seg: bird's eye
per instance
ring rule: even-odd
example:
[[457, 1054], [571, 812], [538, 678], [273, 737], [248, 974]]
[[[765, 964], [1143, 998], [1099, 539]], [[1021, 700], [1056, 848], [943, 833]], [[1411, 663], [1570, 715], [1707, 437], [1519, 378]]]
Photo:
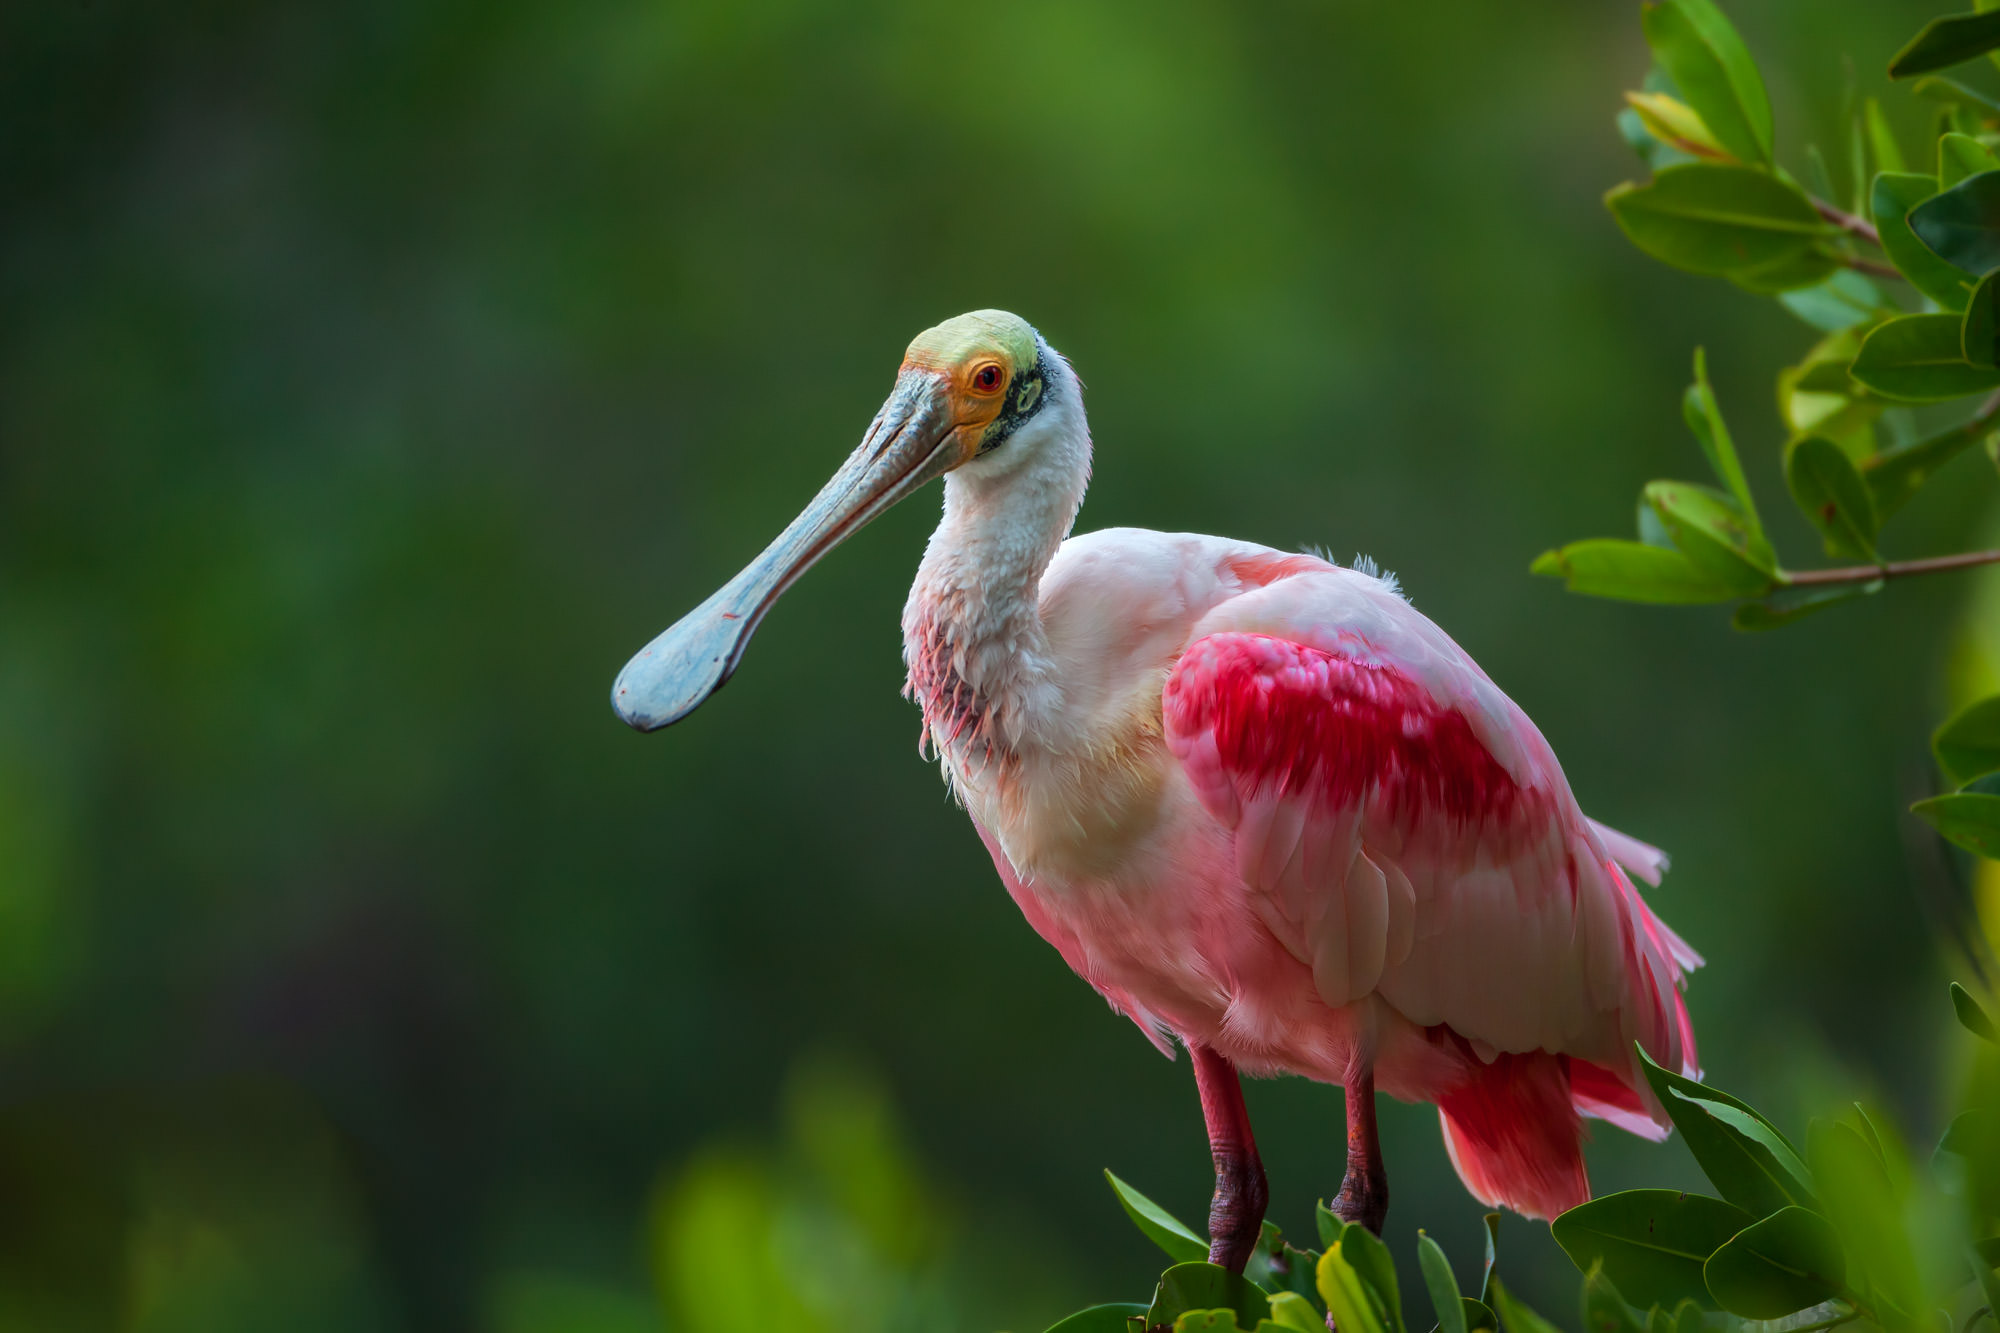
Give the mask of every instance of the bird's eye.
[[978, 369], [973, 378], [973, 386], [980, 392], [989, 393], [999, 390], [1003, 373], [997, 365], [988, 364]]

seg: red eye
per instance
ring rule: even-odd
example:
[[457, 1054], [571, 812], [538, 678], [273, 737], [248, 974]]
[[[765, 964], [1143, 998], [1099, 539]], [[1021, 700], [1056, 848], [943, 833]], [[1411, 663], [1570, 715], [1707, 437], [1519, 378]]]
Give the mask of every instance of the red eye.
[[980, 368], [975, 374], [972, 385], [979, 391], [985, 393], [995, 392], [1000, 387], [1002, 376], [1000, 368], [996, 365], [989, 364]]

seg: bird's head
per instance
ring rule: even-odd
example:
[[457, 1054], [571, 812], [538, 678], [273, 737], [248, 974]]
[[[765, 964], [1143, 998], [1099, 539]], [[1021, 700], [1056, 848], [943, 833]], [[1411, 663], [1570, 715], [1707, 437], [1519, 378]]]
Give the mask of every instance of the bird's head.
[[1060, 360], [1027, 322], [1005, 311], [982, 310], [955, 317], [917, 336], [906, 352], [894, 387], [856, 449], [800, 515], [736, 577], [638, 653], [621, 672], [612, 691], [613, 708], [636, 729], [652, 731], [684, 718], [727, 680], [761, 618], [797, 577], [839, 542], [930, 480], [964, 466], [969, 474], [1004, 475], [1016, 466], [1014, 457], [1035, 450], [1045, 432], [1035, 429], [1058, 400], [1073, 401], [1077, 395]]

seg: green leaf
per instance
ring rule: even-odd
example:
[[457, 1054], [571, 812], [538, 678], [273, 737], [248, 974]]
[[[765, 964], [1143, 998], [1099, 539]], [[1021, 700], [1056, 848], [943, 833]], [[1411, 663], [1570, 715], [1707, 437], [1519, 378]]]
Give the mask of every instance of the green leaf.
[[1125, 1212], [1143, 1233], [1178, 1263], [1206, 1260], [1209, 1252], [1208, 1243], [1160, 1206], [1107, 1169], [1104, 1174]]
[[[1822, 1204], [1821, 1212], [1834, 1224], [1850, 1267], [1849, 1285], [1869, 1293], [1869, 1304], [1888, 1326], [1910, 1328], [1917, 1312], [1924, 1310], [1927, 1298], [1896, 1176], [1861, 1132], [1848, 1123], [1815, 1119], [1808, 1129], [1807, 1148]], [[1894, 1319], [1895, 1311], [1906, 1312], [1910, 1319]]]
[[1464, 1296], [1461, 1300], [1462, 1315], [1468, 1333], [1498, 1333], [1498, 1319], [1492, 1309], [1482, 1301]]
[[[1271, 1316], [1267, 1327], [1287, 1333], [1325, 1333], [1325, 1321], [1319, 1312], [1302, 1296], [1293, 1292], [1281, 1292], [1270, 1296]], [[1267, 1325], [1259, 1324], [1258, 1333], [1264, 1333]]]
[[1203, 1262], [1175, 1264], [1162, 1274], [1153, 1302], [1145, 1313], [1148, 1327], [1159, 1325], [1173, 1326], [1180, 1315], [1189, 1311], [1227, 1310], [1233, 1312], [1236, 1321], [1244, 1328], [1254, 1328], [1257, 1322], [1271, 1314], [1268, 1298], [1245, 1278], [1218, 1266]]
[[1967, 705], [1942, 724], [1932, 736], [1932, 749], [1940, 768], [1956, 783], [1962, 785], [2000, 768], [2000, 693]]
[[1745, 1229], [1715, 1252], [1708, 1260], [1704, 1270], [1709, 1291], [1724, 1309], [1747, 1318], [1766, 1319], [1779, 1318], [1839, 1296], [1847, 1268], [1839, 1237], [1828, 1219], [1803, 1207], [1787, 1207]]
[[1260, 1237], [1244, 1269], [1244, 1276], [1267, 1292], [1289, 1288], [1308, 1294], [1312, 1289], [1310, 1273], [1319, 1256], [1316, 1251], [1303, 1250], [1286, 1242], [1280, 1229], [1268, 1220], [1262, 1223]]
[[1634, 108], [1629, 106], [1620, 110], [1615, 118], [1615, 124], [1621, 136], [1643, 162], [1653, 171], [1695, 160], [1691, 155], [1654, 135], [1645, 121]]
[[1911, 88], [1912, 92], [1920, 97], [1954, 106], [1980, 119], [2000, 117], [2000, 102], [1961, 83], [1938, 76], [1927, 76], [1918, 80]]
[[1850, 367], [1870, 326], [1858, 323], [1822, 337], [1799, 364], [1781, 372], [1778, 379], [1779, 408], [1793, 435], [1817, 434], [1843, 445], [1853, 440], [1864, 454], [1872, 445], [1871, 426], [1885, 407], [1884, 402], [1850, 377]]
[[1467, 1323], [1462, 1297], [1448, 1259], [1439, 1245], [1420, 1229], [1418, 1236], [1418, 1252], [1419, 1266], [1438, 1321], [1438, 1333], [1467, 1333]]
[[1569, 592], [1612, 599], [1657, 604], [1690, 604], [1729, 601], [1737, 595], [1730, 588], [1696, 565], [1680, 551], [1637, 542], [1612, 539], [1589, 539], [1543, 553], [1530, 568], [1533, 574], [1564, 578]]
[[1751, 535], [1761, 538], [1763, 530], [1732, 440], [1706, 372], [1705, 349], [1697, 348], [1693, 358], [1694, 380], [1683, 394], [1683, 416], [1718, 479], [1736, 500]]
[[1885, 521], [1902, 508], [1937, 470], [1990, 431], [1990, 422], [1973, 422], [1908, 445], [1870, 456], [1862, 461], [1859, 469], [1873, 496], [1878, 518]]
[[1644, 1306], [1707, 1298], [1701, 1266], [1712, 1252], [1754, 1220], [1751, 1214], [1723, 1200], [1671, 1190], [1641, 1189], [1605, 1195], [1563, 1213], [1551, 1223], [1552, 1236], [1581, 1271], [1599, 1265], [1634, 1303]]
[[1888, 71], [1892, 79], [1907, 78], [1964, 63], [2000, 46], [2000, 12], [1945, 15], [1932, 20], [1892, 58]]
[[1950, 995], [1958, 1021], [1970, 1032], [1989, 1042], [2000, 1044], [2000, 1033], [1982, 1005], [1959, 983], [1953, 981], [1950, 985]]
[[[1996, 1265], [1989, 1247], [1973, 1246], [1968, 1256], [1989, 1312], [2000, 1312], [2000, 1271], [1996, 1271]], [[1985, 1246], [1990, 1247], [1993, 1242], [1989, 1241]]]
[[1807, 324], [1825, 332], [1838, 332], [1873, 318], [1885, 305], [1877, 288], [1864, 275], [1843, 268], [1818, 285], [1784, 292], [1777, 298], [1793, 314]]
[[[1238, 1325], [1235, 1311], [1227, 1309], [1185, 1311], [1172, 1322], [1173, 1333], [1245, 1333]], [[1258, 1321], [1260, 1326], [1268, 1325], [1271, 1321], [1267, 1319]]]
[[2000, 269], [1981, 278], [1969, 297], [1961, 326], [1961, 354], [1968, 363], [1984, 367], [2000, 366]]
[[1864, 100], [1863, 112], [1869, 148], [1879, 171], [1893, 173], [1905, 172], [1904, 159], [1877, 98], [1870, 97]]
[[1768, 164], [1772, 157], [1773, 124], [1770, 102], [1757, 68], [1736, 30], [1710, 0], [1665, 0], [1642, 10], [1644, 33], [1657, 59], [1706, 126], [1730, 153], [1746, 162]]
[[1339, 1247], [1341, 1256], [1360, 1277], [1379, 1304], [1386, 1323], [1395, 1333], [1403, 1333], [1404, 1327], [1399, 1290], [1393, 1258], [1383, 1242], [1363, 1226], [1349, 1225], [1342, 1234]]
[[1497, 1247], [1499, 1231], [1500, 1215], [1498, 1211], [1489, 1211], [1484, 1215], [1485, 1239], [1480, 1301], [1490, 1304], [1494, 1270], [1497, 1258]]
[[1875, 540], [1879, 526], [1870, 492], [1848, 455], [1831, 441], [1815, 436], [1806, 436], [1793, 441], [1785, 450], [1784, 463], [1787, 486], [1800, 510], [1821, 535], [1827, 554], [1877, 562]]
[[1883, 249], [1893, 266], [1919, 290], [1949, 311], [1963, 310], [1971, 278], [1936, 255], [1912, 232], [1908, 219], [1912, 211], [1937, 192], [1935, 176], [1884, 171], [1875, 178], [1870, 197], [1870, 207]]
[[1337, 1247], [1346, 1228], [1347, 1224], [1329, 1209], [1323, 1200], [1315, 1203], [1315, 1219], [1317, 1232], [1321, 1242], [1322, 1250], [1331, 1250]]
[[1585, 1333], [1646, 1333], [1639, 1326], [1614, 1282], [1600, 1268], [1593, 1268], [1586, 1276], [1581, 1295], [1582, 1325]]
[[1816, 286], [1844, 266], [1842, 256], [1822, 245], [1816, 244], [1803, 253], [1768, 264], [1730, 272], [1724, 275], [1728, 280], [1744, 290], [1758, 294], [1778, 294]]
[[1693, 272], [1719, 275], [1765, 268], [1804, 256], [1829, 230], [1803, 192], [1794, 185], [1755, 168], [1733, 164], [1699, 162], [1664, 168], [1645, 187], [1625, 183], [1608, 192], [1604, 200], [1623, 230], [1640, 249], [1662, 261]]
[[1977, 139], [1967, 134], [1952, 132], [1941, 136], [1938, 142], [1938, 177], [1940, 190], [1948, 190], [1969, 177], [1978, 173], [2000, 169], [2000, 162], [1988, 148]]
[[1757, 596], [1769, 591], [1778, 578], [1774, 555], [1753, 517], [1745, 515], [1731, 496], [1704, 486], [1676, 481], [1653, 481], [1643, 491], [1645, 502], [1655, 511], [1674, 543], [1696, 568], [1737, 596]]
[[1730, 156], [1694, 110], [1684, 102], [1666, 93], [1645, 91], [1628, 91], [1624, 95], [1629, 106], [1649, 134], [1662, 143], [1689, 155], [1715, 158]]
[[1815, 1206], [1810, 1174], [1792, 1144], [1773, 1126], [1745, 1104], [1727, 1094], [1664, 1069], [1639, 1048], [1638, 1053], [1646, 1078], [1703, 1170], [1725, 1199], [1757, 1216], [1791, 1205]]
[[2000, 860], [2000, 795], [1970, 792], [1960, 792], [1918, 801], [1911, 806], [1912, 811], [1930, 823], [1944, 837], [1956, 844], [1989, 859]]
[[1942, 260], [1968, 274], [1984, 274], [2000, 266], [2000, 171], [1990, 170], [1972, 175], [1916, 205], [1907, 216], [1910, 229], [1921, 242]]
[[1878, 593], [1884, 585], [1884, 580], [1875, 579], [1864, 583], [1823, 586], [1809, 586], [1780, 589], [1763, 601], [1748, 603], [1737, 608], [1732, 617], [1732, 627], [1743, 632], [1758, 632], [1778, 629], [1837, 603]]
[[1369, 1286], [1338, 1246], [1329, 1246], [1320, 1259], [1316, 1275], [1319, 1294], [1342, 1333], [1388, 1333], [1390, 1326], [1386, 1315]]
[[1131, 1317], [1146, 1315], [1147, 1306], [1135, 1303], [1113, 1303], [1093, 1306], [1066, 1317], [1047, 1329], [1045, 1333], [1128, 1333], [1128, 1321]]
[[1853, 378], [1884, 397], [1909, 402], [1938, 401], [2000, 389], [2000, 369], [1972, 365], [1964, 359], [1961, 349], [1961, 319], [1954, 313], [1904, 315], [1878, 325], [1866, 336], [1851, 368]]
[[1557, 1327], [1512, 1296], [1499, 1279], [1490, 1282], [1489, 1302], [1496, 1314], [1505, 1333], [1562, 1333]]

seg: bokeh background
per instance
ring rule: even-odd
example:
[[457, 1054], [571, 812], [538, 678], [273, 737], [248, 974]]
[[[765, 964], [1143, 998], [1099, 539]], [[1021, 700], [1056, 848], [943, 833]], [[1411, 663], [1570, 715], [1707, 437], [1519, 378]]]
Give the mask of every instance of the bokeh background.
[[[0, 7], [0, 1328], [183, 1330], [1033, 1330], [1087, 1300], [1143, 1299], [1161, 1260], [1124, 1222], [1098, 1172], [1110, 1166], [1191, 1220], [1204, 1215], [1209, 1169], [1190, 1077], [1105, 1008], [1023, 924], [915, 742], [895, 624], [936, 497], [904, 505], [812, 573], [771, 618], [731, 688], [681, 728], [645, 739], [616, 724], [604, 696], [624, 658], [753, 554], [859, 438], [913, 333], [965, 308], [997, 304], [1035, 321], [1086, 379], [1099, 459], [1083, 527], [1138, 523], [1374, 554], [1540, 723], [1593, 814], [1672, 850], [1676, 869], [1652, 900], [1710, 959], [1690, 992], [1709, 1075], [1787, 1123], [1858, 1091], [1928, 1136], [1946, 1083], [1942, 954], [1921, 906], [1939, 871], [1897, 813], [1929, 780], [1923, 747], [1968, 583], [1933, 579], [1764, 638], [1731, 635], [1721, 614], [1587, 603], [1525, 572], [1544, 546], [1628, 527], [1644, 479], [1701, 473], [1677, 406], [1700, 342], [1785, 555], [1809, 563], [1815, 543], [1782, 501], [1771, 375], [1811, 339], [1772, 302], [1660, 268], [1625, 244], [1598, 199], [1640, 171], [1610, 121], [1649, 63], [1635, 6], [1111, 3], [314, 0], [52, 0]], [[1786, 160], [1810, 137], [1840, 146], [1844, 69], [1915, 139], [1925, 112], [1878, 71], [1932, 7], [1909, 0], [1743, 0], [1731, 7], [1771, 80]], [[1281, 1226], [1301, 1232], [1341, 1172], [1338, 1093], [1281, 1081], [1249, 1088]], [[1481, 1211], [1452, 1178], [1429, 1110], [1386, 1107], [1396, 1233], [1426, 1226], [1473, 1272]], [[1994, 485], [1970, 459], [1891, 532], [1896, 555], [1950, 549], [1988, 520]], [[1501, 1256], [1518, 1290], [1568, 1318], [1574, 1278], [1542, 1227], [1509, 1218]], [[1685, 1153], [1601, 1131], [1591, 1157], [1599, 1187], [1697, 1182]]]

